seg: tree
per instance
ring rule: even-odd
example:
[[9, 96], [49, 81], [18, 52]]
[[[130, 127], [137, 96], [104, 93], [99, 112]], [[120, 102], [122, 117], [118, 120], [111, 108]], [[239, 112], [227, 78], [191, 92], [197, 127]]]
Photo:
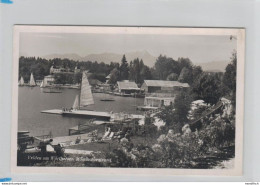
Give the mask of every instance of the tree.
[[233, 105], [235, 105], [236, 99], [236, 77], [237, 61], [237, 54], [233, 52], [230, 64], [227, 65], [224, 75], [223, 82], [225, 85], [229, 90], [231, 97], [231, 98]]
[[154, 66], [155, 71], [155, 79], [164, 80], [166, 80], [167, 76], [172, 73], [174, 73], [179, 74], [180, 72], [179, 63], [171, 58], [169, 58], [166, 56], [164, 56], [160, 55], [157, 59]]
[[184, 91], [180, 93], [175, 97], [174, 104], [169, 106], [164, 107], [161, 112], [157, 114], [158, 117], [165, 122], [166, 130], [165, 128], [166, 132], [168, 129], [173, 129], [175, 133], [180, 133], [181, 131], [181, 129], [188, 120], [187, 115], [188, 117], [188, 112], [190, 109], [190, 105], [193, 99], [192, 98], [189, 92], [186, 92]]
[[117, 80], [118, 82], [120, 78], [120, 74], [118, 69], [116, 68], [115, 68], [111, 71], [110, 75], [111, 74], [110, 78], [108, 82], [110, 84], [116, 84], [117, 82]]
[[125, 55], [123, 55], [121, 62], [120, 69], [119, 67], [120, 73], [120, 80], [127, 80], [128, 78], [129, 69], [127, 61]]
[[73, 84], [74, 80], [74, 75], [70, 74], [60, 73], [61, 74], [56, 74], [54, 75], [55, 83], [58, 84], [64, 84], [62, 85], [67, 84]]
[[76, 83], [81, 83], [82, 75], [82, 73], [77, 73], [75, 74], [74, 75], [74, 81], [73, 79], [74, 83], [78, 84]]
[[189, 58], [178, 58], [178, 61], [180, 69], [183, 69], [185, 67], [189, 69], [193, 68], [192, 67], [192, 63]]
[[138, 58], [134, 59], [134, 60], [130, 62], [130, 68], [129, 72], [130, 70], [129, 76], [129, 80], [134, 81], [137, 83], [140, 81], [140, 71], [141, 71], [139, 58]]
[[194, 83], [200, 76], [203, 72], [202, 68], [200, 67], [202, 66], [195, 66], [195, 64], [192, 68], [192, 83]]
[[179, 82], [192, 84], [192, 68], [188, 69], [187, 67], [183, 67], [179, 76], [178, 79]]
[[168, 75], [167, 78], [168, 81], [177, 81], [178, 79], [178, 74], [174, 73], [172, 73]]
[[221, 80], [218, 74], [212, 73], [203, 73], [199, 78], [194, 84], [193, 89], [194, 94], [196, 98], [197, 99], [201, 99], [205, 101], [206, 103], [215, 104], [219, 101], [220, 98], [223, 94], [223, 90]]
[[145, 79], [151, 79], [152, 75], [151, 74], [150, 68], [143, 63], [142, 58], [140, 61], [139, 58], [137, 58], [130, 62], [129, 71], [129, 78], [127, 78], [131, 81], [135, 81], [138, 84], [142, 84]]
[[187, 116], [190, 109], [190, 106], [193, 99], [191, 95], [191, 93], [184, 91], [180, 93], [175, 97], [174, 103], [175, 115], [176, 122], [177, 121], [183, 124], [181, 125], [183, 126], [188, 120]]

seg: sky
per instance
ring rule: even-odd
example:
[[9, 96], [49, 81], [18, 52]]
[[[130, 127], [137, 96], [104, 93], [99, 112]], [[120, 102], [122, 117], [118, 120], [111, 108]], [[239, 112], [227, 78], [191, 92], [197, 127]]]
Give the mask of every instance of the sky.
[[139, 51], [146, 51], [157, 58], [161, 54], [165, 55], [174, 59], [181, 57], [189, 57], [193, 63], [203, 63], [217, 61], [229, 61], [233, 51], [236, 49], [236, 40], [230, 40], [230, 36], [215, 36], [209, 35], [205, 36], [197, 35], [149, 35], [117, 34], [104, 34], [82, 33], [34, 33], [24, 32], [20, 34], [20, 45], [19, 56], [28, 56], [43, 57], [52, 54], [77, 54], [83, 57], [90, 54], [111, 53], [121, 54]]

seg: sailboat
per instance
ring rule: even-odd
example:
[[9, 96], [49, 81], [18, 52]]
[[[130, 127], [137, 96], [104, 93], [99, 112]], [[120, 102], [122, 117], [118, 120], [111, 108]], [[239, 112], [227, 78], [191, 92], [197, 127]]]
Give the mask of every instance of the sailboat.
[[54, 88], [51, 87], [47, 89], [45, 88], [47, 90], [43, 90], [44, 93], [62, 93], [62, 91], [60, 91]]
[[31, 73], [30, 79], [29, 86], [33, 87], [36, 86], [35, 79], [34, 81], [33, 73]]
[[19, 82], [19, 86], [24, 86], [24, 80], [22, 76], [21, 77]]
[[81, 109], [89, 105], [95, 104], [94, 103], [94, 101], [91, 89], [91, 87], [87, 78], [86, 72], [83, 72], [82, 77], [81, 88], [80, 95], [76, 95], [76, 97], [73, 104], [73, 110], [76, 110]]
[[43, 80], [44, 81], [43, 79], [40, 85], [40, 88], [43, 88], [44, 86]]

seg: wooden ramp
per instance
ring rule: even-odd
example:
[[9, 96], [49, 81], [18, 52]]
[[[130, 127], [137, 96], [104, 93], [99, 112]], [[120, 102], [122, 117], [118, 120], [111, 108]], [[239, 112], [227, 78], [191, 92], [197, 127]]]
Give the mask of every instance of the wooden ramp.
[[198, 122], [199, 124], [199, 121], [213, 113], [218, 110], [223, 106], [223, 102], [219, 101], [217, 104], [210, 108], [206, 110], [202, 113], [201, 117], [197, 118], [199, 119], [191, 120], [191, 122], [189, 124], [192, 129], [193, 131], [194, 129], [194, 128], [198, 127], [197, 124]]

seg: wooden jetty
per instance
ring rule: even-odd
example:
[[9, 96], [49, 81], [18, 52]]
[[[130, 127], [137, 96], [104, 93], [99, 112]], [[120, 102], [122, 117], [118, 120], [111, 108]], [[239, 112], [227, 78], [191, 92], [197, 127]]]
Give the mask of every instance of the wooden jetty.
[[51, 110], [45, 110], [41, 111], [41, 113], [52, 114], [56, 114], [66, 116], [75, 116], [80, 117], [97, 118], [102, 120], [106, 120], [109, 121], [111, 117], [111, 114], [107, 112], [90, 111], [86, 110], [77, 110], [63, 111], [60, 109], [53, 109]]
[[[119, 113], [100, 112], [96, 111], [80, 110], [63, 111], [60, 109], [54, 109], [50, 110], [45, 110], [41, 111], [41, 113], [52, 114], [56, 114], [66, 116], [75, 116], [79, 117], [81, 116], [91, 118], [97, 118], [99, 120], [110, 121], [110, 119], [114, 117], [114, 116]], [[135, 119], [140, 119], [144, 118], [144, 115], [129, 114], [125, 114]]]

